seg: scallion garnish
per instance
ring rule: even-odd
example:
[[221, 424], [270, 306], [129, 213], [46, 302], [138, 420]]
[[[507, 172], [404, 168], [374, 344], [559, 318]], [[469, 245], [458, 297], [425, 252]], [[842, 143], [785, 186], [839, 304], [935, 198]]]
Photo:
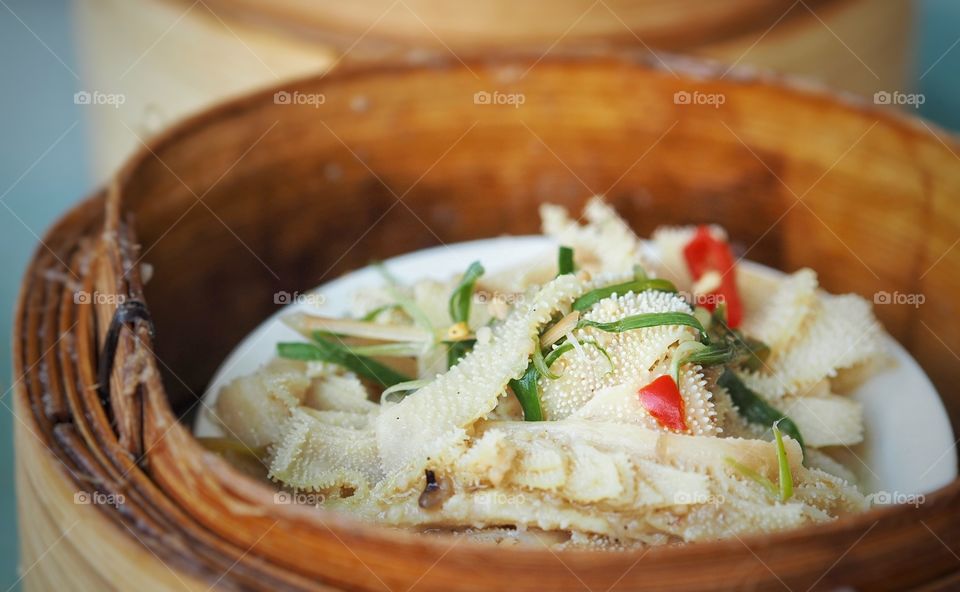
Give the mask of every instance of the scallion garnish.
[[797, 441], [803, 450], [805, 446], [803, 439], [797, 426], [788, 417], [770, 405], [754, 392], [746, 386], [733, 370], [727, 368], [716, 382], [728, 391], [734, 404], [738, 409], [740, 414], [749, 422], [767, 426], [777, 423], [782, 431]]
[[476, 282], [484, 273], [484, 269], [478, 260], [469, 265], [460, 282], [453, 292], [449, 302], [449, 313], [453, 323], [468, 322], [470, 313], [471, 303]]
[[[568, 341], [558, 346], [545, 355], [539, 347], [535, 347], [534, 351], [527, 369], [521, 378], [510, 381], [510, 386], [519, 401], [524, 412], [524, 421], [542, 421], [543, 417], [539, 394], [538, 377], [542, 376], [549, 379], [559, 379], [558, 375], [552, 373], [549, 369], [561, 356], [575, 349], [574, 344]], [[613, 362], [608, 352], [595, 341], [589, 340], [582, 343], [595, 347], [611, 365], [611, 372], [613, 368]]]
[[563, 343], [550, 351], [545, 357], [545, 362], [549, 368], [558, 358], [574, 349], [573, 343], [567, 342]]
[[779, 472], [779, 497], [781, 502], [785, 502], [791, 498], [793, 494], [793, 478], [781, 432], [778, 425], [779, 421], [772, 424], [772, 429], [776, 442]]
[[740, 359], [746, 346], [740, 347], [742, 342], [738, 343], [728, 339], [721, 339], [719, 341], [706, 345], [693, 341], [684, 341], [675, 351], [671, 366], [671, 372], [675, 380], [679, 380], [679, 367], [688, 364], [695, 364], [705, 367], [710, 366], [725, 365]]
[[389, 343], [366, 345], [355, 345], [345, 346], [345, 349], [354, 354], [364, 356], [406, 357], [417, 356], [423, 353], [424, 347], [424, 343], [401, 343]]
[[747, 369], [754, 372], [758, 371], [766, 365], [766, 360], [769, 356], [771, 350], [768, 345], [758, 340], [748, 337], [743, 337], [741, 340], [745, 354], [742, 364]]
[[777, 450], [778, 470], [778, 484], [774, 484], [770, 479], [754, 470], [728, 457], [723, 460], [743, 476], [763, 486], [771, 496], [783, 503], [787, 502], [793, 495], [793, 478], [786, 449], [781, 432], [778, 426], [779, 422], [774, 422], [771, 427], [775, 438], [775, 445]]
[[544, 420], [537, 382], [539, 374], [534, 365], [530, 363], [525, 372], [520, 378], [511, 380], [509, 386], [517, 398], [522, 408], [525, 421], [542, 421]]
[[537, 340], [532, 357], [532, 363], [540, 375], [546, 378], [554, 380], [558, 379], [560, 377], [549, 370], [549, 366], [546, 362], [542, 351], [539, 345], [539, 340]]
[[[559, 345], [543, 357], [548, 368], [562, 356], [575, 348], [574, 344], [568, 341]], [[613, 362], [610, 355], [600, 344], [593, 340], [585, 340], [581, 342], [585, 345], [589, 345], [597, 349], [609, 363], [611, 367], [611, 372], [613, 369]]]
[[575, 269], [574, 262], [574, 252], [572, 248], [565, 246], [560, 246], [558, 253], [558, 276], [574, 273]]
[[712, 343], [697, 351], [691, 353], [680, 363], [689, 364], [698, 364], [702, 366], [713, 366], [726, 364], [735, 359], [738, 354], [737, 349], [726, 344], [722, 344]]
[[389, 272], [386, 266], [379, 262], [375, 262], [373, 266], [382, 276], [387, 282], [387, 290], [390, 295], [395, 301], [396, 305], [402, 309], [415, 323], [433, 335], [433, 326], [426, 314], [412, 299], [400, 292], [398, 280]]
[[285, 358], [306, 361], [322, 361], [342, 366], [358, 375], [377, 382], [386, 388], [399, 383], [410, 381], [410, 378], [371, 358], [353, 353], [345, 346], [326, 340], [320, 332], [314, 334], [312, 343], [278, 343], [277, 347], [279, 356]]
[[[469, 335], [469, 328], [467, 324], [469, 320], [472, 300], [476, 281], [486, 272], [478, 260], [469, 265], [460, 282], [452, 293], [449, 302], [449, 313], [453, 324], [447, 336], [453, 337], [453, 333]], [[475, 339], [452, 339], [447, 342], [447, 365], [450, 369], [475, 346]]]
[[584, 340], [583, 343], [587, 345], [590, 345], [597, 349], [610, 365], [610, 370], [607, 372], [612, 372], [615, 368], [614, 363], [612, 358], [605, 348], [603, 347], [596, 341], [591, 339], [592, 340]]
[[688, 363], [688, 359], [695, 353], [708, 347], [699, 342], [694, 340], [687, 340], [680, 343], [674, 351], [671, 363], [671, 375], [676, 383], [680, 385], [679, 374], [679, 370], [680, 366]]
[[660, 312], [656, 313], [644, 313], [630, 316], [610, 322], [601, 322], [583, 319], [578, 322], [577, 328], [592, 327], [605, 332], [620, 333], [636, 329], [672, 325], [683, 325], [692, 327], [699, 332], [704, 343], [709, 343], [709, 337], [700, 322], [691, 314], [679, 312]]
[[382, 305], [371, 310], [360, 319], [365, 322], [371, 322], [375, 320], [379, 315], [386, 311], [401, 308], [399, 304], [395, 303], [388, 304]]
[[719, 306], [711, 315], [710, 325], [721, 338], [731, 344], [736, 350], [734, 358], [738, 359], [742, 366], [751, 371], [759, 371], [765, 364], [766, 360], [770, 353], [770, 348], [766, 344], [759, 340], [744, 335], [739, 330], [731, 328], [725, 320], [726, 311], [723, 306]]
[[433, 382], [433, 379], [420, 379], [394, 384], [383, 391], [381, 395], [381, 400], [396, 402], [400, 400], [414, 391], [428, 385]]
[[778, 488], [769, 478], [727, 456], [724, 461], [739, 473], [745, 477], [759, 484], [766, 489], [769, 494], [776, 498], [780, 497]]
[[615, 294], [622, 295], [631, 292], [638, 293], [649, 290], [654, 290], [666, 292], [677, 292], [676, 287], [669, 281], [662, 279], [652, 279], [642, 278], [623, 283], [600, 288], [590, 291], [576, 299], [573, 303], [572, 307], [574, 310], [581, 311], [585, 310], [598, 302]]

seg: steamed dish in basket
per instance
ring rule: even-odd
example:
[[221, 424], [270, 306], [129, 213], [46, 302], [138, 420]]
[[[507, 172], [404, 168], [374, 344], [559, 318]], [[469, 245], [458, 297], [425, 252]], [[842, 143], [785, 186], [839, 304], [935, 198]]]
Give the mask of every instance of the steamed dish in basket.
[[276, 344], [276, 358], [218, 391], [212, 414], [224, 437], [205, 440], [240, 465], [261, 472], [287, 491], [311, 493], [311, 502], [391, 527], [462, 532], [480, 538], [512, 543], [533, 535], [561, 546], [617, 547], [699, 541], [793, 528], [865, 510], [869, 503], [839, 451], [864, 441], [863, 409], [847, 393], [890, 364], [884, 333], [868, 302], [855, 295], [829, 295], [818, 288], [816, 271], [805, 269], [780, 277], [744, 272], [720, 227], [664, 227], [642, 242], [610, 207], [597, 198], [586, 206], [583, 224], [555, 205], [542, 207], [543, 232], [561, 246], [546, 259], [519, 262], [511, 269], [488, 274], [479, 261], [446, 282], [394, 276], [384, 267], [381, 288], [357, 293], [349, 319], [298, 312], [284, 318], [303, 338]]

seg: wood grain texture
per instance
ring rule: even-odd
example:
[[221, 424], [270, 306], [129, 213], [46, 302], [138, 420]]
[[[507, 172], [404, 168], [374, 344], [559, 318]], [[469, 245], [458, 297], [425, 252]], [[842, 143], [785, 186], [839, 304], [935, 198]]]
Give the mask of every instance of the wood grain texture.
[[406, 56], [417, 60], [433, 51], [450, 58], [483, 50], [524, 49], [541, 56], [568, 47], [631, 48], [683, 53], [742, 67], [758, 67], [810, 77], [833, 87], [869, 96], [878, 90], [908, 90], [912, 42], [913, 4], [905, 1], [845, 0], [808, 0], [804, 3], [782, 0], [522, 0], [488, 0], [484, 2], [452, 3], [445, 0], [372, 0], [353, 2], [298, 0], [264, 1], [110, 0], [76, 0], [74, 10], [83, 85], [87, 90], [123, 94], [126, 101], [119, 106], [87, 109], [91, 122], [95, 178], [107, 179], [146, 139], [176, 120], [219, 101], [296, 76], [319, 72], [341, 62]]
[[[955, 582], [960, 535], [960, 481], [944, 487], [919, 506], [889, 507], [798, 531], [636, 553], [511, 549], [384, 529], [310, 507], [274, 503], [275, 488], [244, 476], [198, 445], [178, 418], [191, 413], [218, 363], [241, 337], [273, 311], [276, 290], [304, 290], [372, 260], [442, 243], [537, 230], [536, 206], [547, 199], [577, 208], [593, 193], [603, 193], [642, 235], [660, 224], [714, 222], [725, 225], [748, 257], [787, 270], [812, 265], [832, 292], [924, 294], [923, 306], [876, 306], [888, 329], [909, 348], [940, 389], [956, 427], [960, 413], [959, 251], [960, 221], [952, 201], [960, 192], [958, 141], [916, 120], [771, 79], [722, 76], [704, 65], [659, 64], [648, 57], [622, 52], [604, 55], [558, 54], [536, 63], [537, 54], [458, 60], [355, 66], [244, 97], [189, 119], [156, 139], [126, 165], [109, 191], [80, 205], [47, 234], [25, 278], [14, 335], [17, 413], [25, 428], [16, 434], [23, 514], [25, 562], [31, 562], [80, 515], [81, 521], [26, 578], [32, 588], [141, 577], [137, 588], [169, 588], [168, 574], [226, 589], [489, 590], [630, 590], [823, 589], [900, 590]], [[156, 340], [139, 321], [122, 332], [109, 400], [101, 401], [95, 389], [97, 355], [113, 307], [74, 301], [75, 289], [146, 299], [156, 326]], [[95, 490], [124, 496], [124, 504], [75, 506], [71, 492]], [[475, 104], [474, 92], [522, 95], [522, 106]], [[321, 106], [277, 104], [276, 90], [325, 97]], [[721, 105], [676, 103], [677, 91], [724, 97]], [[155, 268], [147, 286], [133, 270], [142, 258]]]

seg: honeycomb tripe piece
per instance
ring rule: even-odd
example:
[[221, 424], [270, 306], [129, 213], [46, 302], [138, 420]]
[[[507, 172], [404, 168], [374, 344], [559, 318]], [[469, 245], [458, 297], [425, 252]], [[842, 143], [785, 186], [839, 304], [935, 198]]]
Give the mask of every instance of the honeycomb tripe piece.
[[[572, 337], [579, 345], [556, 360], [550, 369], [558, 378], [540, 378], [542, 405], [548, 419], [557, 420], [572, 416], [602, 420], [635, 423], [651, 429], [663, 429], [639, 402], [638, 391], [659, 376], [669, 372], [669, 362], [677, 343], [696, 338], [696, 330], [682, 325], [665, 325], [612, 333], [588, 326], [572, 331]], [[584, 319], [601, 323], [616, 321], [638, 314], [671, 312], [692, 313], [689, 306], [678, 294], [650, 290], [638, 293], [615, 294], [598, 302], [583, 314]], [[680, 375], [680, 392], [683, 399], [687, 426], [697, 435], [715, 435], [717, 431], [712, 400], [704, 379], [698, 368], [684, 368]]]
[[318, 417], [307, 408], [293, 409], [289, 419], [284, 425], [284, 433], [272, 455], [270, 476], [293, 488], [313, 491], [334, 490], [335, 495], [340, 488], [351, 488], [353, 495], [361, 495], [381, 478], [380, 460], [377, 451], [377, 444], [372, 429], [360, 429], [333, 424]]
[[882, 326], [873, 314], [870, 304], [860, 296], [819, 294], [817, 301], [800, 330], [783, 348], [780, 354], [756, 373], [744, 373], [744, 383], [769, 399], [776, 399], [787, 394], [803, 394], [824, 379], [837, 376], [838, 371], [869, 363], [886, 355]]
[[284, 433], [282, 426], [289, 416], [291, 409], [299, 405], [306, 396], [310, 381], [306, 373], [306, 363], [276, 358], [255, 373], [234, 379], [222, 388], [215, 404], [215, 418], [229, 435], [252, 449], [260, 448], [272, 444]]
[[576, 220], [572, 219], [566, 209], [560, 206], [549, 204], [542, 205], [540, 209], [543, 233], [555, 239], [562, 245], [573, 247], [576, 265], [593, 273], [622, 273], [632, 271], [634, 265], [640, 264], [647, 268], [649, 262], [644, 261], [640, 240], [623, 219], [598, 195], [589, 200], [585, 207], [583, 217], [587, 219], [587, 224], [582, 225]]
[[452, 481], [447, 498], [429, 510], [418, 506], [416, 492], [380, 503], [377, 515], [390, 524], [401, 526], [446, 526], [467, 523], [476, 529], [510, 523], [521, 529], [532, 528], [610, 537], [631, 541], [686, 541], [711, 540], [737, 534], [775, 531], [828, 520], [866, 507], [864, 497], [841, 479], [803, 466], [799, 444], [788, 439], [784, 442], [794, 483], [794, 496], [784, 502], [756, 482], [739, 473], [726, 460], [730, 458], [776, 482], [779, 469], [775, 443], [758, 440], [690, 436], [654, 431], [633, 425], [569, 419], [551, 422], [486, 422], [476, 425], [472, 444], [485, 450], [477, 455], [467, 450], [455, 466], [433, 464], [436, 473]]
[[585, 284], [573, 274], [557, 277], [545, 286], [530, 301], [522, 303], [504, 322], [496, 326], [489, 341], [477, 344], [461, 361], [414, 394], [395, 404], [385, 403], [376, 423], [376, 433], [383, 467], [387, 473], [404, 473], [407, 477], [399, 479], [398, 486], [406, 479], [422, 475], [428, 459], [448, 449], [461, 447], [466, 439], [466, 428], [493, 411], [510, 380], [521, 376], [526, 369], [541, 328], [561, 306], [567, 305], [583, 291]]
[[767, 362], [772, 363], [783, 353], [786, 346], [802, 330], [805, 320], [813, 313], [817, 303], [817, 291], [818, 285], [816, 273], [809, 269], [802, 269], [777, 281], [771, 295], [770, 287], [765, 279], [756, 279], [756, 274], [740, 274], [739, 288], [744, 301], [752, 304], [745, 307], [745, 315], [740, 329], [747, 335], [763, 342], [771, 349]]

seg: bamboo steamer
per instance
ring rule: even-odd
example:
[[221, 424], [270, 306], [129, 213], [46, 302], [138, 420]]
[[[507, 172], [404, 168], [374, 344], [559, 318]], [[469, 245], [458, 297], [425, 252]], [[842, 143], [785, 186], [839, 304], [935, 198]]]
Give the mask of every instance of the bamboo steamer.
[[97, 179], [106, 179], [145, 139], [169, 123], [218, 100], [355, 59], [381, 59], [386, 55], [434, 50], [453, 56], [481, 49], [524, 47], [542, 55], [569, 46], [633, 47], [686, 53], [731, 64], [750, 65], [810, 76], [833, 87], [870, 96], [878, 90], [908, 90], [913, 3], [866, 0], [808, 0], [805, 4], [775, 0], [603, 0], [542, 0], [453, 3], [437, 0], [381, 0], [362, 2], [283, 0], [267, 3], [260, 0], [194, 2], [185, 0], [84, 0], [73, 3], [82, 75], [85, 90], [124, 94], [123, 105], [88, 110], [93, 136], [92, 163]]
[[[641, 234], [660, 224], [714, 222], [725, 225], [755, 259], [786, 270], [812, 265], [830, 291], [922, 293], [923, 307], [879, 306], [877, 311], [891, 333], [907, 346], [939, 387], [956, 427], [960, 412], [956, 351], [960, 351], [960, 257], [954, 249], [960, 221], [953, 199], [960, 191], [960, 143], [923, 122], [782, 81], [740, 74], [723, 78], [703, 64], [668, 64], [626, 51], [599, 56], [574, 53], [545, 57], [519, 54], [418, 65], [406, 63], [355, 65], [231, 101], [183, 122], [139, 151], [109, 187], [76, 207], [48, 232], [24, 279], [14, 335], [17, 466], [22, 539], [27, 589], [108, 589], [228, 589], [609, 590], [831, 589], [842, 584], [861, 590], [950, 587], [960, 581], [953, 549], [960, 548], [960, 480], [930, 495], [923, 505], [888, 507], [803, 530], [637, 553], [503, 548], [440, 535], [426, 536], [378, 527], [311, 507], [274, 503], [275, 488], [246, 476], [197, 444], [180, 418], [191, 413], [218, 363], [241, 337], [275, 309], [273, 293], [306, 289], [370, 261], [441, 243], [536, 230], [536, 205], [547, 199], [578, 208], [592, 192], [604, 193]], [[142, 313], [120, 324], [113, 360], [108, 336], [120, 298], [147, 303], [155, 334]], [[521, 106], [474, 103], [477, 91], [522, 95]], [[274, 102], [279, 91], [325, 96], [320, 107]], [[725, 97], [721, 105], [677, 103], [677, 92]], [[98, 395], [98, 363], [110, 370], [108, 391]], [[144, 288], [139, 263], [150, 262], [154, 276]], [[99, 496], [93, 504], [74, 503], [77, 493]]]

